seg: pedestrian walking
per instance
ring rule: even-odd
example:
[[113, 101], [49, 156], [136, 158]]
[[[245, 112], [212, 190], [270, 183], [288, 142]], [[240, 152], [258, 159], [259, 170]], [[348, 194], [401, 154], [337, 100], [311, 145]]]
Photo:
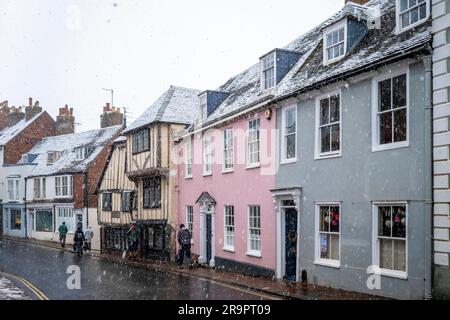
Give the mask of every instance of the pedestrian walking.
[[130, 228], [127, 233], [128, 239], [128, 241], [129, 259], [133, 258], [137, 258], [136, 257], [138, 253], [139, 242], [140, 234], [139, 228], [138, 228], [136, 223], [134, 222], [133, 222], [130, 227]]
[[85, 232], [84, 237], [85, 235], [85, 250], [87, 251], [91, 251], [91, 246], [92, 240], [94, 236], [94, 234], [93, 230], [91, 226], [88, 226], [88, 228]]
[[77, 256], [81, 256], [83, 252], [83, 246], [85, 239], [85, 237], [81, 227], [78, 227], [78, 228], [74, 234], [74, 240], [73, 238], [75, 252], [79, 255]]
[[65, 223], [66, 222], [62, 222], [62, 223], [59, 227], [58, 232], [59, 230], [59, 240], [62, 248], [66, 247], [65, 246], [67, 233], [68, 233], [68, 229]]
[[179, 267], [182, 267], [186, 256], [189, 260], [189, 266], [191, 263], [191, 234], [188, 228], [186, 228], [184, 224], [180, 224], [180, 229], [178, 235], [178, 242], [180, 246], [180, 248], [178, 256], [178, 263]]

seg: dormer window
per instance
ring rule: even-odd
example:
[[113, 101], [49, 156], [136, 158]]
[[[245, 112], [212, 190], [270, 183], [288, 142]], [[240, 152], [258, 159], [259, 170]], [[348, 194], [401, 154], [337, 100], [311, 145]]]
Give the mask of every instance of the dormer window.
[[47, 153], [47, 165], [51, 165], [55, 163], [60, 157], [61, 153], [59, 153], [61, 152], [51, 151]]
[[347, 20], [345, 19], [340, 23], [336, 24], [324, 31], [324, 37], [323, 41], [324, 51], [324, 65], [326, 65], [339, 60], [345, 56], [347, 48]]
[[28, 163], [29, 163], [29, 159], [28, 154], [23, 154], [21, 159], [21, 163], [25, 164]]
[[261, 78], [262, 90], [266, 90], [271, 88], [275, 86], [275, 52], [273, 52], [261, 58]]
[[397, 4], [397, 26], [398, 32], [404, 31], [414, 27], [420, 24], [425, 21], [429, 18], [430, 10], [430, 5], [428, 0], [396, 0]]
[[86, 158], [87, 154], [87, 149], [84, 147], [80, 147], [75, 149], [76, 160], [78, 161], [83, 160]]

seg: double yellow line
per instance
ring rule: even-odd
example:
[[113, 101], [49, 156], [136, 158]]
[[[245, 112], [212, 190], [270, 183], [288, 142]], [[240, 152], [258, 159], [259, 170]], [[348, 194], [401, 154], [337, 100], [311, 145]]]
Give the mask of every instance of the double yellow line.
[[37, 296], [39, 300], [49, 300], [49, 298], [39, 289], [30, 282], [25, 279], [18, 276], [3, 272], [1, 272], [0, 275], [3, 275], [7, 277], [7, 278], [11, 278], [16, 280], [20, 282], [24, 285], [30, 290]]

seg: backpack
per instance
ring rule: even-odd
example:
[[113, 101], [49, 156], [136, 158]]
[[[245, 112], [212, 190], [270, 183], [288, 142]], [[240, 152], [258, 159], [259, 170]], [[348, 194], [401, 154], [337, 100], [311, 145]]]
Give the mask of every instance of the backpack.
[[191, 243], [191, 239], [190, 232], [188, 229], [184, 229], [180, 231], [180, 241], [182, 245], [187, 245]]

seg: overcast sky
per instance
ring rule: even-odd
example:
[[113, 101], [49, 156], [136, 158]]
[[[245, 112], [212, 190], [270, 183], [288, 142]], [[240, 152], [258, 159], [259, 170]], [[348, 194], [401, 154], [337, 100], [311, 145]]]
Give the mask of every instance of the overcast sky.
[[101, 88], [114, 88], [114, 105], [129, 109], [129, 122], [136, 118], [172, 84], [201, 90], [215, 89], [232, 77], [256, 63], [260, 56], [274, 48], [284, 46], [302, 34], [308, 31], [339, 10], [344, 4], [344, 0], [230, 0], [224, 1], [202, 0], [0, 0], [0, 101], [9, 100], [11, 106], [26, 105], [29, 97], [39, 100], [41, 105], [55, 118], [58, 108], [67, 104], [75, 109], [77, 132], [99, 128], [99, 116], [105, 103], [110, 100], [110, 94]]

